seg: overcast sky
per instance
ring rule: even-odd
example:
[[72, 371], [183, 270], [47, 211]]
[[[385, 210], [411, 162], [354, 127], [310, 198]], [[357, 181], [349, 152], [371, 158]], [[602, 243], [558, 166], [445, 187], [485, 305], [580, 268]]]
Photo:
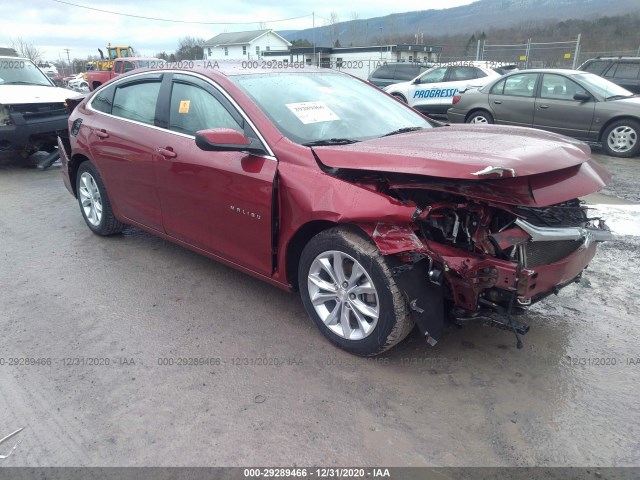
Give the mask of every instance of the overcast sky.
[[[311, 13], [315, 11], [315, 26], [324, 26], [331, 12], [336, 12], [342, 21], [351, 20], [355, 14], [362, 19], [409, 11], [448, 8], [471, 3], [475, 0], [405, 0], [401, 2], [386, 0], [329, 0], [318, 2], [291, 0], [238, 0], [230, 1], [162, 0], [153, 1], [143, 0], [70, 0], [63, 3], [53, 0], [27, 0], [22, 2], [0, 0], [0, 46], [8, 46], [11, 40], [20, 37], [44, 51], [44, 59], [55, 61], [66, 57], [65, 48], [69, 48], [71, 58], [84, 58], [88, 55], [94, 55], [109, 42], [115, 45], [132, 45], [139, 55], [151, 56], [160, 51], [173, 52], [177, 47], [177, 40], [188, 35], [208, 39], [219, 33], [260, 29], [260, 22], [275, 30], [295, 30], [313, 27]], [[185, 21], [231, 23], [216, 25], [199, 25], [132, 18], [73, 6], [66, 3], [133, 15]], [[277, 20], [303, 16], [296, 20], [282, 21]]]

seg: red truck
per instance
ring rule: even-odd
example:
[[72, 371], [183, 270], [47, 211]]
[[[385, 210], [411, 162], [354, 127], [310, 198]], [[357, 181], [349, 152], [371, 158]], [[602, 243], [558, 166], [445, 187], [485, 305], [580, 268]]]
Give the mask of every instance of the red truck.
[[156, 68], [164, 65], [164, 61], [162, 59], [154, 58], [132, 57], [114, 59], [111, 70], [101, 71], [96, 70], [87, 72], [87, 80], [89, 85], [89, 89], [92, 91], [104, 83], [117, 76], [135, 69], [147, 67], [150, 68]]

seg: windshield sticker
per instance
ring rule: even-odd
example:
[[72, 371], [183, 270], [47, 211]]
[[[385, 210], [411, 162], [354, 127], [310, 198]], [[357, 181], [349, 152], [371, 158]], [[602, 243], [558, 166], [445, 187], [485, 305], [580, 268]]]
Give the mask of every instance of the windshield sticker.
[[322, 102], [301, 102], [297, 103], [286, 104], [287, 108], [304, 124], [309, 124], [330, 121], [341, 120], [333, 111]]
[[179, 109], [179, 113], [183, 114], [188, 113], [189, 113], [190, 105], [190, 100], [181, 100], [180, 102]]

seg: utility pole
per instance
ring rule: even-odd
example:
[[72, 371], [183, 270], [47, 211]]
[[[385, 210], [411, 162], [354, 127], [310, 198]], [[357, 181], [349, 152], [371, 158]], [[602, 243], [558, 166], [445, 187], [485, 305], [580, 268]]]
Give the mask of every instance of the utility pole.
[[66, 51], [69, 64], [69, 65], [71, 69], [71, 73], [72, 75], [75, 73], [74, 70], [72, 63], [71, 65], [70, 56], [70, 49], [66, 48], [64, 50]]
[[316, 52], [315, 47], [316, 49], [315, 34], [315, 11], [313, 11], [312, 14], [312, 32], [313, 52], [313, 61], [315, 64], [316, 60]]

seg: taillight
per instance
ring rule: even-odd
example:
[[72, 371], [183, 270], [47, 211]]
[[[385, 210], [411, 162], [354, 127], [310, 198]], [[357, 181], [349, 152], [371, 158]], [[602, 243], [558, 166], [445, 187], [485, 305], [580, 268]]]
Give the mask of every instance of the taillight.
[[456, 95], [453, 97], [452, 104], [454, 104], [458, 103], [461, 99], [462, 98], [461, 95]]

